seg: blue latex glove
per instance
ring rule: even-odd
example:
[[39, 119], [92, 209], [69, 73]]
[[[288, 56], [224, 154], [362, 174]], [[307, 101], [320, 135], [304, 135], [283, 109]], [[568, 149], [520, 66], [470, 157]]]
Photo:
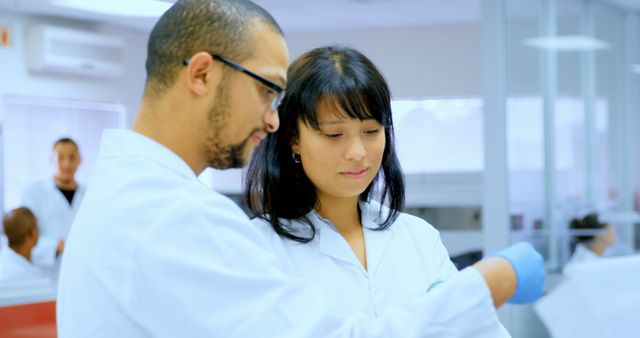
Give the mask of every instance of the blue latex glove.
[[528, 243], [524, 242], [520, 242], [498, 252], [493, 256], [499, 256], [508, 260], [514, 268], [517, 278], [517, 287], [516, 291], [508, 303], [517, 304], [522, 304], [531, 303], [538, 299], [542, 294], [544, 289], [545, 274], [544, 261], [541, 255]]

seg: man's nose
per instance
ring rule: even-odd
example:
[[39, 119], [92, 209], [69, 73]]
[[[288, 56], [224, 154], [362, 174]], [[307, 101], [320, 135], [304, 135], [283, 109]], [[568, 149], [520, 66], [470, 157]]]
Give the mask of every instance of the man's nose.
[[276, 110], [272, 111], [266, 111], [264, 121], [266, 126], [266, 130], [271, 133], [276, 132], [279, 127], [279, 115], [277, 107]]

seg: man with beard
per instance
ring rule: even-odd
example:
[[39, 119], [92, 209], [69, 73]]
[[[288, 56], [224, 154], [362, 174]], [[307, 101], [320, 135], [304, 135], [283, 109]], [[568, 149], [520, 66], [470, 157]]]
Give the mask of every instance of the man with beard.
[[[367, 337], [405, 337], [456, 336], [495, 337], [500, 327], [494, 308], [509, 299], [524, 282], [516, 279], [517, 270], [503, 258], [493, 258], [430, 291], [395, 309], [374, 318], [362, 314], [347, 318], [339, 318], [331, 314], [321, 291], [303, 279], [286, 274], [267, 240], [232, 201], [202, 184], [196, 176], [208, 167], [223, 169], [244, 166], [257, 143], [280, 126], [277, 109], [284, 95], [289, 57], [281, 29], [266, 11], [247, 0], [182, 0], [175, 3], [160, 19], [150, 34], [146, 67], [147, 79], [144, 95], [133, 130], [105, 130], [92, 178], [66, 244], [58, 291], [57, 314], [59, 337]], [[468, 297], [463, 305], [450, 302], [451, 296]]]

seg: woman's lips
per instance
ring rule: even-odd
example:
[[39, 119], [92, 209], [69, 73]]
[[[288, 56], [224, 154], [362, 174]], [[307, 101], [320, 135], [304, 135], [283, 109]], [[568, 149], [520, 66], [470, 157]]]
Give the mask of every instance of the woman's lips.
[[348, 178], [351, 178], [356, 179], [364, 177], [366, 172], [367, 172], [368, 168], [359, 168], [357, 169], [356, 169], [340, 172], [340, 174]]

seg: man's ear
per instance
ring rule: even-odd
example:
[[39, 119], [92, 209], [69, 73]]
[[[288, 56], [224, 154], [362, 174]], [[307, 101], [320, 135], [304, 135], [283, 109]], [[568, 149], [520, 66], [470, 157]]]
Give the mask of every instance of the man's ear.
[[214, 61], [211, 55], [205, 52], [199, 52], [194, 55], [189, 60], [186, 71], [187, 73], [187, 82], [188, 86], [192, 92], [199, 96], [206, 96], [212, 88], [211, 84], [219, 79], [219, 72], [214, 71]]
[[38, 230], [39, 229], [35, 226], [29, 230], [29, 237], [34, 238], [32, 239], [37, 239], [39, 235]]

